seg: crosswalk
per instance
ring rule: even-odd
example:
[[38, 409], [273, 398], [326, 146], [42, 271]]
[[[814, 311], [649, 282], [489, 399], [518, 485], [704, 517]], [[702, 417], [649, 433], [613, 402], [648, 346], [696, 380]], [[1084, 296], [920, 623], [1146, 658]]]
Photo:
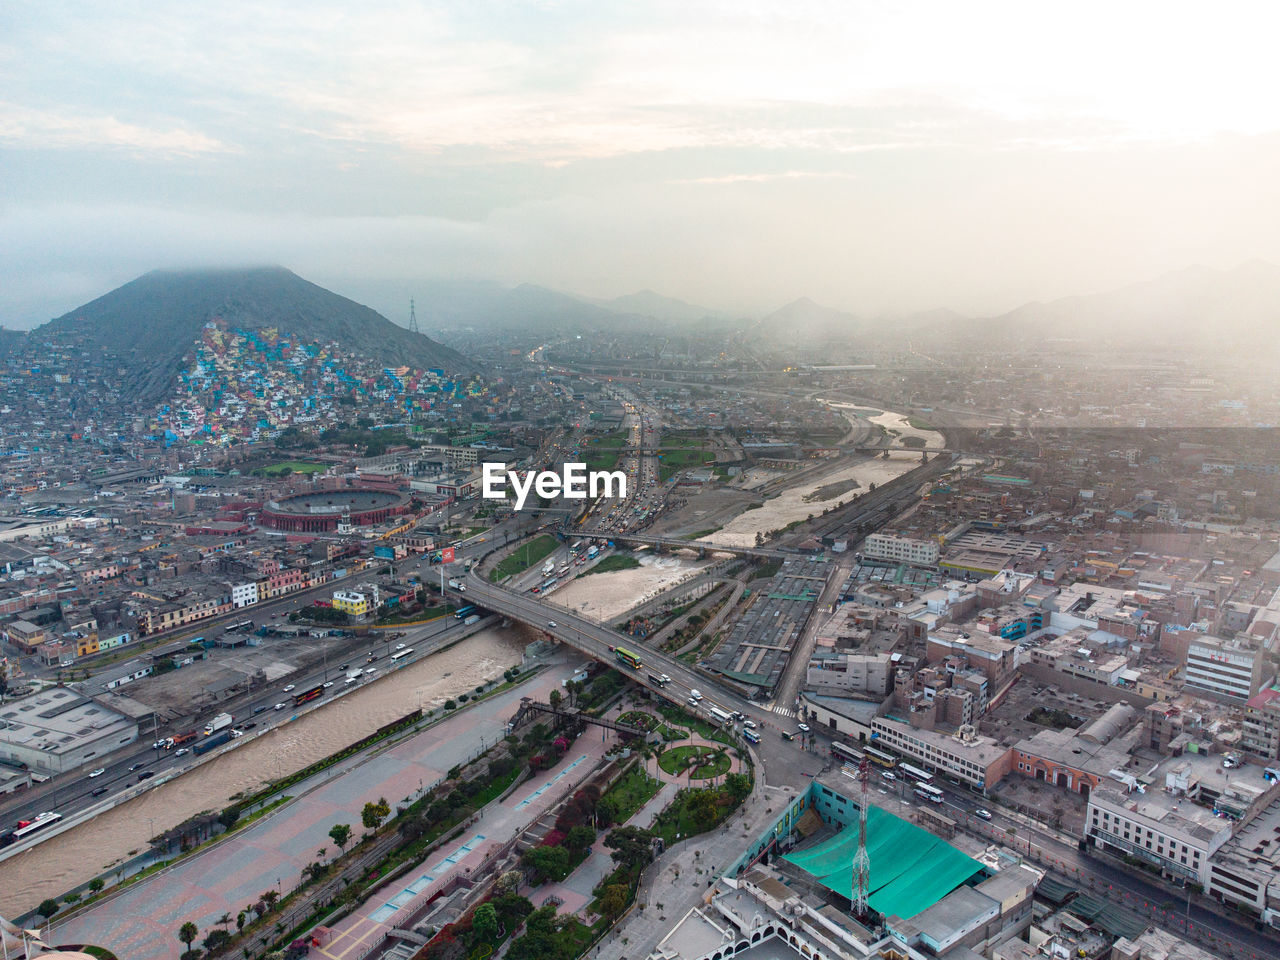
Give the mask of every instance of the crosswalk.
[[780, 705], [775, 705], [771, 707], [772, 712], [787, 717], [792, 717], [796, 716], [796, 710]]

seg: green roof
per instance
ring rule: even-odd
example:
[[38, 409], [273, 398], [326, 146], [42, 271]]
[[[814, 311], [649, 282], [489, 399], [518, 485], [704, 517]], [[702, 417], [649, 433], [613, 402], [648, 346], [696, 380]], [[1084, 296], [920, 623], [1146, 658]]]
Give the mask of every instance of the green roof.
[[[868, 812], [868, 852], [870, 859], [870, 906], [882, 915], [909, 918], [928, 908], [984, 869], [982, 865], [938, 837], [872, 805]], [[852, 900], [852, 862], [857, 845], [857, 825], [850, 825], [833, 838], [813, 848], [786, 855], [785, 859], [811, 874], [826, 888]]]

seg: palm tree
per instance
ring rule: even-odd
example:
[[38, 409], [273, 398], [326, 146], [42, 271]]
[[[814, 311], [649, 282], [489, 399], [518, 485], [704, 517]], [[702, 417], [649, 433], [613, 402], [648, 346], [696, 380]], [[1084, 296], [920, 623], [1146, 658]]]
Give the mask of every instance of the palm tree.
[[215, 922], [219, 925], [228, 928], [232, 921], [231, 914], [223, 912], [225, 913]]
[[191, 949], [191, 944], [198, 935], [199, 931], [197, 925], [190, 921], [187, 921], [182, 924], [177, 933], [177, 938], [186, 945], [188, 953]]

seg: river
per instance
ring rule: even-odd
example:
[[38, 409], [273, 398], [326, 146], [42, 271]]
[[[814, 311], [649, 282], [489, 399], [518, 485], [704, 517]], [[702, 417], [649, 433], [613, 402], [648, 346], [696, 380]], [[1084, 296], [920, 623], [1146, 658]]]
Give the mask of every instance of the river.
[[419, 707], [434, 708], [519, 664], [530, 637], [522, 627], [483, 630], [451, 648], [395, 671], [223, 755], [0, 864], [0, 915], [12, 917], [31, 909], [47, 897], [55, 897], [143, 851], [151, 837], [202, 811], [226, 807], [234, 795], [251, 791], [316, 762]]

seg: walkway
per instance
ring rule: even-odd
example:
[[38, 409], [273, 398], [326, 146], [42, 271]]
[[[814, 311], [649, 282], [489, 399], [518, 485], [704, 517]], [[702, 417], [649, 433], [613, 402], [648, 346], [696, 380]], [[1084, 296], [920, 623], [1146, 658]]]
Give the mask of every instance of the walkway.
[[491, 698], [345, 771], [340, 769], [284, 807], [203, 852], [130, 887], [63, 923], [53, 922], [56, 941], [99, 944], [130, 960], [170, 960], [175, 952], [175, 931], [185, 920], [195, 922], [204, 936], [224, 912], [234, 917], [267, 890], [289, 891], [299, 880], [302, 868], [315, 860], [318, 848], [334, 849], [327, 831], [337, 823], [351, 824], [358, 833], [364, 803], [384, 795], [393, 806], [444, 779], [448, 770], [473, 756], [482, 743], [492, 744], [505, 734], [505, 724], [522, 696], [545, 696], [558, 687], [565, 668], [559, 660], [535, 680]]
[[709, 786], [727, 774], [740, 772], [743, 767], [736, 748], [719, 742], [706, 739], [695, 732], [691, 732], [691, 736], [686, 739], [668, 742], [667, 752], [685, 746], [702, 746], [713, 750], [726, 749], [730, 763], [728, 770], [714, 778], [690, 777], [687, 773], [671, 774], [661, 768], [656, 757], [645, 760], [645, 768], [649, 775], [665, 783], [674, 784], [684, 787], [696, 787]]

